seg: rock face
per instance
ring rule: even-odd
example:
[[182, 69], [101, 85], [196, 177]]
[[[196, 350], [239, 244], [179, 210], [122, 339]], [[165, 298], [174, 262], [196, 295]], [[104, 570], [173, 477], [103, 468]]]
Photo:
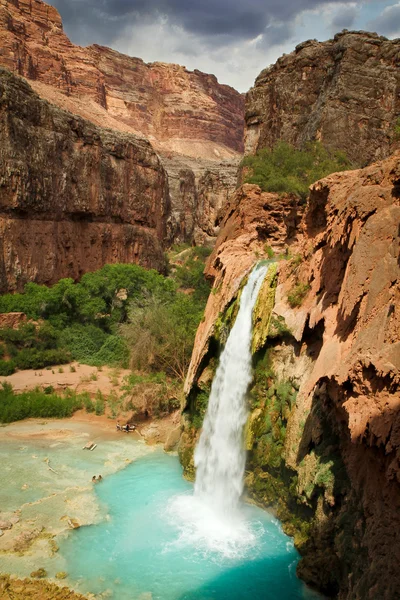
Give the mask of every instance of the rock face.
[[[159, 149], [197, 156], [209, 155], [218, 158], [227, 158], [243, 150], [243, 114], [244, 100], [241, 94], [228, 86], [218, 84], [216, 77], [197, 71], [191, 72], [178, 65], [159, 63], [146, 64], [140, 59], [127, 56], [107, 48], [95, 45], [85, 48], [73, 45], [64, 33], [61, 18], [56, 9], [39, 0], [19, 0], [15, 2], [0, 0], [0, 28], [2, 40], [0, 63], [13, 72], [40, 83], [47, 84], [72, 98], [84, 99], [87, 111], [97, 113], [97, 118], [107, 115], [116, 122], [151, 139]], [[80, 108], [76, 104], [74, 113]]]
[[20, 290], [27, 281], [50, 284], [63, 277], [77, 278], [87, 271], [95, 270], [108, 262], [135, 262], [147, 267], [162, 270], [164, 266], [163, 246], [167, 237], [166, 225], [170, 212], [166, 174], [156, 154], [148, 142], [133, 135], [101, 129], [78, 117], [59, 109], [43, 100], [20, 78], [0, 69], [0, 213], [0, 291]]
[[170, 224], [170, 238], [178, 242], [194, 242], [198, 245], [214, 245], [218, 233], [221, 214], [230, 196], [235, 190], [237, 182], [238, 159], [233, 159], [229, 161], [217, 162], [204, 159], [200, 161], [186, 157], [176, 156], [168, 158], [164, 155], [161, 160], [168, 173], [169, 186], [172, 208], [172, 218]]
[[300, 44], [293, 53], [283, 56], [272, 66], [262, 72], [247, 95], [246, 106], [246, 153], [251, 154], [260, 148], [271, 147], [280, 139], [300, 147], [307, 141], [317, 139], [330, 148], [344, 151], [355, 165], [363, 166], [373, 161], [388, 157], [398, 146], [395, 131], [396, 122], [400, 115], [400, 98], [398, 92], [400, 81], [400, 40], [388, 40], [371, 33], [361, 32], [343, 32], [331, 40], [321, 43], [313, 40]]
[[269, 247], [278, 253], [284, 252], [289, 243], [293, 243], [297, 237], [297, 228], [301, 220], [302, 208], [298, 199], [294, 197], [280, 197], [276, 194], [262, 192], [258, 186], [245, 184], [232, 196], [225, 209], [220, 231], [214, 249], [207, 262], [205, 272], [206, 277], [212, 280], [214, 292], [209, 297], [204, 317], [198, 328], [192, 358], [185, 385], [187, 395], [200, 374], [202, 362], [208, 351], [209, 343], [215, 330], [218, 315], [223, 312], [236, 296], [243, 279], [257, 261], [268, 258]]
[[[296, 234], [297, 208], [272, 194], [263, 194], [254, 186], [244, 186], [229, 207], [207, 273], [214, 278], [214, 285], [197, 338], [186, 385], [187, 401], [180, 455], [188, 474], [193, 477], [191, 452], [198, 433], [191, 419], [199, 393], [207, 392], [220, 346], [224, 343], [223, 328], [230, 325], [241, 280], [261, 254], [262, 246], [290, 246], [288, 260], [280, 260], [273, 312], [263, 317], [260, 304], [254, 323], [269, 323], [267, 332], [258, 332], [257, 339], [266, 339], [266, 346], [255, 355], [256, 371], [250, 398], [251, 411], [246, 439], [249, 452], [246, 487], [259, 503], [276, 506], [287, 532], [292, 534], [302, 555], [298, 570], [301, 577], [324, 593], [345, 600], [357, 598], [391, 600], [398, 595], [400, 547], [396, 534], [400, 526], [400, 293], [399, 232], [400, 215], [400, 154], [361, 170], [334, 174], [315, 184]], [[275, 212], [263, 211], [268, 204], [275, 205]], [[272, 286], [265, 296], [271, 299]]]
[[107, 48], [95, 45], [84, 48], [73, 45], [63, 31], [61, 18], [56, 9], [39, 0], [0, 1], [0, 32], [1, 38], [0, 65], [27, 79], [38, 94], [52, 103], [99, 126], [147, 137], [160, 155], [170, 178], [170, 194], [173, 211], [169, 223], [169, 233], [175, 241], [207, 241], [211, 243], [216, 238], [215, 217], [223, 202], [236, 185], [236, 168], [243, 150], [244, 97], [231, 87], [219, 84], [215, 77], [196, 70], [191, 72], [182, 66], [162, 63], [146, 64], [140, 59], [127, 56]]

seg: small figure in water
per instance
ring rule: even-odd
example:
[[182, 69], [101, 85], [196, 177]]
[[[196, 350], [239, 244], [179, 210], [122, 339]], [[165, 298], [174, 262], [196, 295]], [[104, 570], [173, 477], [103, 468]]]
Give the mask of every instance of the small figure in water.
[[94, 483], [98, 482], [97, 481], [95, 474], [92, 478], [92, 482]]
[[103, 480], [102, 475], [100, 475], [99, 474], [98, 479], [99, 482]]

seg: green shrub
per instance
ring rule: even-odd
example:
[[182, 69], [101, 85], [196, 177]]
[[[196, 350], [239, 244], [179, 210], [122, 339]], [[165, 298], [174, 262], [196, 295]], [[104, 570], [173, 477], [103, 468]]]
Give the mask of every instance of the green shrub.
[[103, 395], [101, 391], [99, 389], [96, 394], [96, 397], [94, 405], [95, 414], [98, 416], [103, 415], [105, 411], [105, 400]]
[[351, 164], [342, 152], [332, 152], [323, 147], [321, 143], [317, 142], [308, 143], [302, 150], [298, 150], [286, 142], [279, 142], [273, 149], [262, 149], [254, 156], [248, 156], [244, 158], [242, 165], [249, 168], [249, 173], [246, 178], [246, 182], [259, 185], [263, 191], [294, 194], [302, 198], [307, 198], [309, 186], [316, 181], [334, 172], [346, 170], [351, 168]]
[[[120, 324], [127, 322], [128, 310], [133, 305], [143, 315], [146, 323], [151, 322], [151, 315], [145, 314], [153, 308], [150, 298], [161, 308], [157, 316], [167, 315], [166, 325], [176, 351], [176, 340], [182, 342], [180, 350], [186, 367], [197, 326], [200, 321], [210, 288], [203, 275], [204, 261], [210, 250], [201, 248], [189, 248], [187, 257], [169, 279], [152, 270], [147, 270], [137, 265], [127, 264], [106, 265], [95, 273], [86, 273], [78, 284], [71, 279], [63, 279], [51, 287], [28, 283], [23, 293], [0, 295], [0, 312], [24, 312], [29, 319], [44, 320], [44, 324], [25, 323], [18, 329], [0, 329], [0, 360], [5, 353], [13, 359], [17, 368], [42, 368], [50, 364], [63, 364], [67, 358], [92, 365], [128, 366], [132, 339], [121, 335]], [[162, 335], [158, 342], [162, 348], [162, 361], [166, 354], [166, 336]], [[181, 288], [195, 288], [189, 296], [177, 291]], [[148, 360], [144, 367], [151, 370], [158, 367]], [[158, 331], [162, 334], [162, 325]], [[153, 320], [153, 334], [155, 329]]]
[[104, 343], [98, 351], [92, 358], [90, 364], [97, 366], [103, 365], [127, 367], [129, 363], [129, 350], [125, 339], [116, 335], [108, 335]]
[[287, 298], [288, 298], [289, 305], [293, 308], [297, 307], [301, 305], [308, 292], [311, 288], [309, 284], [297, 283], [291, 290], [288, 294]]
[[400, 117], [398, 118], [397, 119], [394, 128], [394, 138], [395, 140], [399, 140], [400, 138]]
[[196, 331], [202, 315], [202, 309], [193, 297], [177, 293], [171, 302], [165, 302], [153, 295], [131, 304], [129, 315], [129, 324], [121, 326], [121, 331], [127, 342], [131, 356], [131, 366], [138, 370], [163, 371], [169, 375], [184, 380], [190, 360]]
[[32, 348], [20, 350], [14, 360], [18, 369], [40, 369], [49, 366], [59, 364], [66, 364], [71, 360], [71, 356], [68, 351], [62, 349], [44, 350], [42, 351]]
[[31, 417], [42, 418], [61, 418], [70, 417], [74, 412], [82, 407], [82, 400], [80, 396], [72, 393], [61, 396], [51, 393], [46, 393], [38, 389], [31, 391], [16, 394], [9, 385], [3, 384], [0, 388], [0, 422], [7, 423]]
[[0, 360], [0, 376], [7, 376], [11, 375], [15, 372], [16, 368], [15, 362], [12, 360], [7, 361], [3, 360]]
[[275, 254], [272, 248], [267, 244], [265, 244], [264, 249], [264, 250], [267, 255], [269, 259], [273, 259], [275, 255]]

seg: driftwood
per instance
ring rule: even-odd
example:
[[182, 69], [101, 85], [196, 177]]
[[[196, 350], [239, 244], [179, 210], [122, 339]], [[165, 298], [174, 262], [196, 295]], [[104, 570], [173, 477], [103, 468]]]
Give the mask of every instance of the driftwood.
[[92, 441], [93, 442], [88, 442], [83, 448], [83, 450], [87, 449], [88, 450], [94, 450], [97, 446], [97, 444]]
[[48, 469], [57, 475], [59, 475], [58, 472], [55, 471], [50, 465], [50, 461], [47, 457], [45, 460], [45, 461], [48, 467]]

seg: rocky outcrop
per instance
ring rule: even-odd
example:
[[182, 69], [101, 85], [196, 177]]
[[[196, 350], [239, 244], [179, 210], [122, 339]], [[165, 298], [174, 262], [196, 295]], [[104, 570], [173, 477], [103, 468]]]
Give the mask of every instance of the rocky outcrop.
[[73, 591], [65, 587], [61, 587], [55, 584], [43, 581], [24, 578], [23, 580], [9, 577], [8, 575], [0, 575], [0, 600], [7, 600], [11, 597], [15, 600], [25, 600], [30, 597], [33, 600], [87, 600], [87, 597]]
[[79, 278], [83, 273], [99, 268], [106, 263], [123, 262], [135, 262], [147, 267], [162, 270], [164, 266], [163, 246], [167, 238], [166, 226], [170, 211], [166, 173], [148, 141], [132, 135], [99, 128], [81, 118], [61, 110], [41, 99], [21, 78], [0, 69], [0, 137], [2, 141], [0, 149], [0, 291], [20, 290], [27, 281], [50, 284], [63, 277]]
[[389, 156], [399, 144], [396, 126], [400, 113], [399, 84], [400, 40], [389, 40], [371, 33], [345, 31], [326, 42], [308, 41], [299, 45], [293, 53], [283, 56], [273, 65], [262, 72], [247, 95], [246, 106], [246, 154], [253, 154], [259, 148], [271, 147], [280, 139], [300, 147], [310, 140], [319, 140], [329, 148], [343, 151], [354, 164], [360, 166]]
[[84, 48], [72, 44], [64, 32], [60, 15], [55, 8], [39, 0], [0, 0], [0, 29], [2, 42], [0, 64], [38, 84], [37, 91], [56, 104], [65, 102], [64, 107], [102, 126], [139, 133], [149, 138], [159, 151], [172, 152], [203, 158], [225, 159], [240, 153], [243, 147], [243, 125], [244, 97], [232, 88], [219, 84], [215, 76], [196, 71], [190, 72], [184, 66], [162, 63], [145, 64], [141, 59], [127, 56], [107, 48], [95, 45]]
[[258, 186], [245, 184], [232, 196], [224, 211], [224, 217], [221, 223], [221, 230], [217, 238], [215, 247], [206, 264], [205, 276], [213, 281], [213, 292], [210, 296], [205, 311], [204, 319], [198, 327], [192, 358], [185, 385], [186, 393], [188, 393], [200, 374], [203, 360], [207, 353], [216, 325], [218, 315], [226, 309], [238, 293], [242, 280], [258, 260], [267, 259], [272, 255], [286, 252], [288, 246], [297, 240], [297, 231], [303, 210], [301, 203], [296, 197], [281, 197], [276, 194], [262, 192]]
[[170, 222], [170, 238], [179, 243], [193, 241], [198, 245], [214, 245], [219, 229], [219, 224], [222, 212], [230, 196], [236, 189], [239, 160], [233, 159], [229, 161], [217, 162], [206, 160], [196, 160], [189, 157], [176, 156], [168, 158], [164, 154], [161, 158], [168, 175], [172, 209], [172, 218]]
[[[327, 595], [341, 599], [390, 600], [396, 597], [400, 584], [397, 566], [400, 559], [400, 545], [395, 535], [400, 525], [400, 320], [398, 310], [400, 302], [399, 224], [400, 220], [400, 155], [364, 169], [334, 174], [314, 184], [298, 230], [283, 227], [284, 215], [295, 209], [272, 194], [263, 194], [254, 186], [244, 186], [236, 195], [236, 202], [228, 210], [216, 247], [208, 265], [208, 274], [214, 278], [214, 285], [197, 338], [186, 385], [187, 401], [180, 455], [189, 476], [193, 476], [192, 449], [200, 429], [192, 414], [199, 415], [199, 401], [209, 389], [216, 359], [226, 336], [220, 333], [233, 322], [241, 280], [262, 255], [262, 247], [277, 242], [264, 231], [279, 231], [277, 250], [289, 244], [286, 260], [279, 260], [277, 290], [270, 281], [265, 292], [265, 308], [258, 302], [254, 319], [255, 327], [269, 328], [256, 334], [255, 374], [249, 401], [251, 410], [246, 437], [249, 452], [246, 483], [248, 491], [259, 504], [275, 506], [287, 532], [293, 535], [303, 557], [298, 566], [298, 575]], [[268, 200], [277, 210], [262, 213]], [[270, 315], [272, 293], [276, 298]], [[278, 223], [271, 229], [272, 218]]]

